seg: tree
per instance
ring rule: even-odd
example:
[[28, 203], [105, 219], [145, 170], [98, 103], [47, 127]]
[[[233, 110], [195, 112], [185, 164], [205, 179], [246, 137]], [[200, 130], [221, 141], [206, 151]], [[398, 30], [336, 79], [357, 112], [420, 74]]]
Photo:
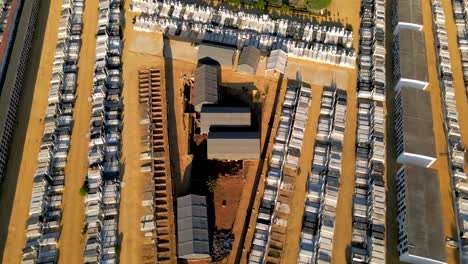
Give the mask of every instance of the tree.
[[264, 10], [267, 4], [265, 0], [259, 0], [256, 4], [257, 8], [261, 10]]

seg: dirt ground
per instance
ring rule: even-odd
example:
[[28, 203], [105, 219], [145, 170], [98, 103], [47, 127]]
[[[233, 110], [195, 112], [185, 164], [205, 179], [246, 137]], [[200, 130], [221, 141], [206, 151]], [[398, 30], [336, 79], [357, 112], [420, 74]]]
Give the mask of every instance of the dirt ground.
[[323, 86], [318, 86], [312, 85], [312, 99], [311, 106], [309, 110], [308, 121], [306, 127], [306, 131], [307, 137], [305, 137], [300, 160], [301, 173], [295, 177], [295, 194], [290, 204], [290, 208], [291, 208], [286, 235], [285, 248], [282, 253], [283, 257], [283, 261], [290, 260], [297, 260], [299, 249], [300, 236], [302, 229], [305, 197], [307, 192], [307, 184], [308, 176], [311, 171], [315, 140], [317, 130], [318, 120], [320, 109], [320, 103]]
[[[434, 44], [434, 37], [432, 33], [432, 13], [430, 0], [422, 0], [423, 10], [423, 30], [425, 34], [426, 50], [429, 78], [429, 85], [427, 89], [431, 94], [432, 111], [434, 124], [434, 130], [436, 145], [436, 151], [438, 156], [436, 162], [430, 167], [438, 170], [440, 179], [441, 200], [445, 233], [446, 237], [457, 238], [457, 232], [453, 202], [451, 181], [447, 156], [443, 154], [447, 152], [447, 143], [443, 125], [445, 120], [442, 109], [440, 89], [436, 64], [436, 55]], [[447, 263], [454, 263], [459, 262], [459, 251], [453, 248], [447, 246]], [[452, 16], [451, 12], [445, 16]]]
[[246, 181], [242, 172], [242, 175], [236, 176], [223, 176], [217, 179], [216, 189], [214, 193], [214, 199], [215, 221], [215, 227], [218, 229], [231, 229], [235, 219], [243, 189]]
[[[124, 104], [122, 152], [122, 163], [124, 164], [123, 181], [123, 187], [121, 193], [120, 211], [119, 220], [119, 232], [122, 236], [121, 244], [120, 259], [120, 263], [140, 263], [143, 256], [142, 245], [143, 247], [143, 235], [140, 229], [140, 221], [143, 214], [143, 208], [141, 204], [144, 178], [140, 170], [140, 165], [139, 156], [142, 149], [140, 138], [142, 134], [140, 127], [139, 92], [138, 87], [138, 71], [154, 67], [163, 67], [164, 61], [161, 56], [162, 54], [162, 39], [160, 35], [154, 34], [147, 34], [143, 36], [133, 30], [131, 23], [133, 15], [126, 11], [125, 18], [128, 24], [125, 28], [124, 34], [123, 67], [123, 96]], [[153, 43], [151, 46], [141, 45], [142, 41], [147, 41], [150, 36]], [[131, 2], [127, 0], [125, 10], [128, 10], [128, 6]], [[154, 57], [153, 53], [159, 55]]]
[[[458, 45], [457, 38], [457, 33], [453, 16], [452, 6], [450, 1], [442, 1], [442, 3], [444, 10], [447, 34], [450, 54], [451, 58], [451, 63], [453, 75], [453, 79], [456, 97], [456, 101], [459, 120], [460, 130], [463, 144], [465, 149], [468, 149], [468, 105], [465, 87], [461, 62], [461, 58]], [[468, 159], [465, 164], [465, 168], [468, 168]]]
[[87, 136], [89, 129], [89, 125], [91, 114], [91, 104], [89, 98], [92, 92], [96, 42], [95, 35], [97, 25], [98, 15], [97, 11], [98, 3], [94, 2], [87, 2], [85, 7], [83, 20], [84, 26], [82, 36], [83, 40], [79, 63], [79, 72], [77, 82], [77, 98], [74, 110], [74, 125], [71, 140], [71, 145], [66, 172], [63, 207], [62, 232], [58, 247], [61, 249], [59, 263], [80, 263], [83, 261], [82, 256], [86, 237], [81, 234], [84, 223], [84, 213], [85, 205], [79, 191], [86, 177], [88, 168], [87, 154], [88, 152]]
[[31, 198], [33, 178], [43, 130], [42, 118], [44, 117], [47, 104], [48, 90], [52, 70], [53, 56], [55, 49], [55, 45], [45, 45], [49, 43], [56, 43], [61, 5], [55, 1], [41, 1], [35, 33], [33, 37], [31, 51], [26, 72], [24, 80], [22, 97], [18, 111], [16, 133], [12, 141], [11, 154], [9, 158], [6, 178], [0, 189], [0, 207], [2, 211], [0, 219], [0, 247], [1, 263], [19, 263], [21, 259], [21, 252], [26, 240], [24, 229], [28, 217], [29, 203]]

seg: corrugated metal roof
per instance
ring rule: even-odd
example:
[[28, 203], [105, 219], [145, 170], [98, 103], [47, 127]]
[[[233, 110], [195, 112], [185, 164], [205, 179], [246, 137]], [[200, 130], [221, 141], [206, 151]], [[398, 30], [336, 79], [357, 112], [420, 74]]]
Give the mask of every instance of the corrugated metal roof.
[[260, 137], [258, 132], [210, 132], [208, 135], [208, 159], [229, 160], [258, 160], [260, 156]]
[[399, 35], [399, 63], [401, 78], [416, 80], [427, 82], [428, 78], [425, 46], [424, 33], [413, 29], [405, 29], [401, 28]]
[[215, 105], [203, 105], [201, 112], [201, 134], [207, 134], [211, 127], [215, 126], [219, 127], [232, 126], [242, 126], [249, 127], [251, 124], [251, 113], [249, 107], [231, 107]]
[[235, 53], [236, 49], [234, 48], [227, 47], [209, 44], [204, 43], [199, 45], [198, 58], [200, 60], [207, 58], [209, 58], [217, 62], [221, 65], [230, 68], [232, 68]]
[[282, 50], [278, 49], [277, 50], [273, 50], [267, 60], [267, 64], [266, 71], [276, 70], [284, 74], [286, 70], [287, 58], [287, 53]]
[[422, 15], [421, 0], [396, 0], [395, 3], [397, 6], [398, 22], [409, 23], [413, 24], [422, 25]]
[[405, 165], [406, 210], [408, 249], [408, 254], [445, 262], [446, 258], [445, 242], [444, 227], [442, 217], [441, 199], [439, 185], [439, 176], [436, 170], [417, 166]]
[[218, 93], [218, 67], [211, 65], [204, 64], [196, 68], [195, 72], [194, 95], [193, 102], [195, 106], [200, 105], [204, 103], [217, 103], [219, 98]]
[[431, 101], [430, 95], [428, 91], [412, 88], [402, 87], [399, 93], [401, 100], [401, 109], [402, 119], [403, 135], [404, 151], [436, 158], [435, 139], [434, 137]]
[[187, 259], [196, 258], [205, 258], [209, 257], [209, 237], [206, 199], [204, 196], [194, 195], [189, 195], [177, 198], [177, 220], [178, 238], [177, 236], [178, 244], [178, 257]]
[[255, 74], [260, 59], [261, 51], [253, 46], [248, 46], [244, 48], [243, 49], [239, 57], [238, 67], [237, 71], [251, 74]]

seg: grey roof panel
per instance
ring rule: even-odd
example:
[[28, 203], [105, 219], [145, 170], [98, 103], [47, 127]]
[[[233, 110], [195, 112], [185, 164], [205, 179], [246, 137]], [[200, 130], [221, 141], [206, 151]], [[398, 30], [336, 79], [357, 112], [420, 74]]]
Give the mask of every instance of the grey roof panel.
[[220, 65], [232, 68], [234, 57], [236, 50], [237, 49], [223, 46], [208, 44], [199, 44], [198, 58], [199, 60], [207, 58], [209, 58], [219, 63]]
[[255, 160], [259, 159], [260, 155], [260, 137], [258, 132], [210, 132], [208, 135], [208, 159], [229, 160]]
[[399, 46], [400, 68], [401, 78], [403, 78], [428, 82], [427, 64], [426, 57], [425, 41], [423, 32], [411, 29], [405, 29], [401, 28], [399, 32]]
[[407, 225], [408, 246], [409, 254], [437, 260], [446, 262], [445, 238], [440, 197], [439, 176], [436, 170], [415, 166], [405, 165], [406, 198]]
[[236, 69], [240, 72], [243, 72], [251, 74], [255, 74], [260, 59], [261, 53], [261, 51], [253, 46], [248, 46], [244, 48], [240, 54], [238, 64], [238, 69]]
[[194, 106], [203, 103], [217, 103], [219, 98], [218, 91], [218, 79], [219, 81], [218, 72], [218, 67], [212, 65], [202, 64], [195, 70], [194, 79], [195, 77], [194, 90]]
[[190, 255], [198, 255], [209, 254], [209, 237], [207, 213], [206, 203], [206, 199], [204, 196], [194, 195], [189, 195], [177, 198], [177, 225], [178, 255], [179, 257], [190, 258]]
[[240, 126], [249, 127], [251, 124], [251, 113], [249, 107], [229, 107], [213, 105], [203, 105], [201, 112], [201, 134], [207, 134], [212, 126], [222, 127], [231, 126]]
[[423, 21], [422, 20], [422, 15], [421, 0], [398, 0], [396, 1], [398, 8], [397, 7], [398, 15], [398, 22], [408, 23], [422, 25]]
[[287, 62], [287, 53], [282, 50], [278, 49], [276, 50], [271, 51], [270, 55], [267, 60], [266, 72], [267, 71], [274, 70], [278, 71], [282, 73], [285, 73]]
[[399, 93], [401, 100], [401, 107], [402, 119], [404, 148], [405, 152], [409, 152], [431, 157], [436, 157], [435, 141], [433, 128], [431, 101], [429, 92], [414, 88], [402, 87]]

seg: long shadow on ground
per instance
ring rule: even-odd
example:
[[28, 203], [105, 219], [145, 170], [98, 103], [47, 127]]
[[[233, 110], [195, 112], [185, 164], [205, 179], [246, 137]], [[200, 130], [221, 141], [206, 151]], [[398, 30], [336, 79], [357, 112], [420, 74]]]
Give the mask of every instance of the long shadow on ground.
[[[17, 113], [16, 123], [7, 165], [5, 178], [0, 187], [0, 208], [1, 212], [0, 225], [0, 262], [2, 261], [4, 254], [5, 247], [8, 235], [8, 228], [11, 220], [11, 216], [17, 185], [19, 174], [19, 170], [22, 159], [26, 137], [26, 133], [28, 129], [35, 86], [41, 57], [41, 53], [43, 45], [47, 22], [51, 1], [40, 1], [39, 13], [37, 18], [35, 31], [33, 37], [32, 44], [26, 69], [26, 75], [23, 84], [23, 89], [19, 107]], [[27, 124], [18, 129], [18, 124]], [[29, 192], [32, 190], [23, 190]], [[34, 151], [29, 149], [26, 151]]]

